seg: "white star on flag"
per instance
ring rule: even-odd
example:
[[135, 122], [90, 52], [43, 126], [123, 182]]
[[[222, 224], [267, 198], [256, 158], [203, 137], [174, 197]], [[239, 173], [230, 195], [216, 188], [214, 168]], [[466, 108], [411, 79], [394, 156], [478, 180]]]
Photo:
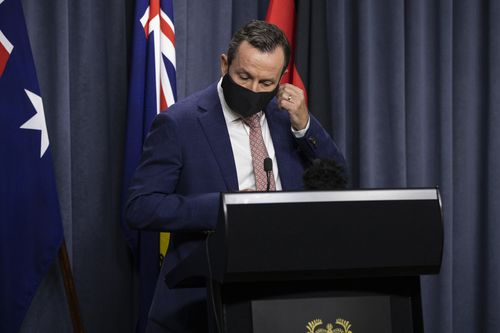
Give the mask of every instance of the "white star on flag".
[[49, 140], [46, 125], [42, 100], [40, 96], [30, 91], [25, 89], [25, 91], [31, 102], [36, 112], [37, 113], [19, 128], [28, 129], [39, 130], [41, 133], [41, 138], [40, 157], [41, 159], [48, 148], [49, 144]]

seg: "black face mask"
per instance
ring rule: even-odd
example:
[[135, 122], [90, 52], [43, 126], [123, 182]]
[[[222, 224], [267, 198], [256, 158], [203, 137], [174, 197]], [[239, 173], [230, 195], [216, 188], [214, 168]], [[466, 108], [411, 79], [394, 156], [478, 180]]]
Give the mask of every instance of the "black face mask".
[[279, 84], [274, 91], [257, 93], [243, 87], [234, 82], [228, 73], [223, 78], [221, 85], [223, 89], [224, 97], [229, 107], [235, 112], [239, 114], [244, 118], [247, 118], [258, 112], [264, 108], [278, 92]]

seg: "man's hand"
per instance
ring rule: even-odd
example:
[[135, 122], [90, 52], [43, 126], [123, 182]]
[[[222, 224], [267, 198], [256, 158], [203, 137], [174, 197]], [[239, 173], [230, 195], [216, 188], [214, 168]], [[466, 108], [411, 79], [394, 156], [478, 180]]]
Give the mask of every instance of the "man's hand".
[[282, 108], [287, 110], [289, 114], [290, 118], [291, 124], [294, 130], [301, 130], [305, 128], [307, 124], [309, 118], [308, 111], [304, 94], [303, 90], [289, 83], [285, 83], [280, 86], [277, 96], [278, 101], [278, 105]]

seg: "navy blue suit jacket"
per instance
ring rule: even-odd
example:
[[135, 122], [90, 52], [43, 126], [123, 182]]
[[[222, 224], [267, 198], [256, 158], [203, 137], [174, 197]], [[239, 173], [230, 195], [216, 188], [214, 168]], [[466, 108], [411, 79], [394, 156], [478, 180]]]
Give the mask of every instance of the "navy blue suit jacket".
[[[130, 190], [126, 213], [129, 225], [139, 229], [171, 232], [171, 241], [156, 289], [149, 317], [149, 326], [159, 328], [151, 331], [174, 332], [207, 332], [205, 299], [207, 294], [204, 288], [174, 290], [167, 287], [164, 281], [165, 274], [200, 245], [204, 237], [202, 231], [214, 229], [217, 222], [220, 192], [238, 192], [238, 180], [229, 136], [217, 91], [217, 83], [177, 103], [156, 117], [144, 146], [141, 163], [136, 171]], [[305, 136], [299, 140], [292, 135], [288, 111], [279, 109], [274, 99], [264, 110], [273, 142], [283, 190], [298, 190], [303, 188], [302, 174], [314, 158], [334, 159], [341, 165], [345, 165], [344, 159], [331, 138], [315, 118], [311, 116], [310, 126]]]

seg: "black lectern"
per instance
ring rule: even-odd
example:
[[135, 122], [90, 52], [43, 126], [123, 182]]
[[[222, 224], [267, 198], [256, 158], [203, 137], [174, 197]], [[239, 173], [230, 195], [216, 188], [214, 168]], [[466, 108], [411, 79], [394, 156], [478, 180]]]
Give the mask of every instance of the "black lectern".
[[219, 225], [215, 231], [207, 233], [207, 242], [166, 276], [169, 287], [178, 287], [208, 285], [209, 313], [213, 320], [213, 330], [217, 332], [282, 332], [331, 333], [423, 332], [419, 275], [438, 273], [441, 265], [443, 232], [440, 197], [437, 189], [376, 190], [252, 193], [222, 194]]

